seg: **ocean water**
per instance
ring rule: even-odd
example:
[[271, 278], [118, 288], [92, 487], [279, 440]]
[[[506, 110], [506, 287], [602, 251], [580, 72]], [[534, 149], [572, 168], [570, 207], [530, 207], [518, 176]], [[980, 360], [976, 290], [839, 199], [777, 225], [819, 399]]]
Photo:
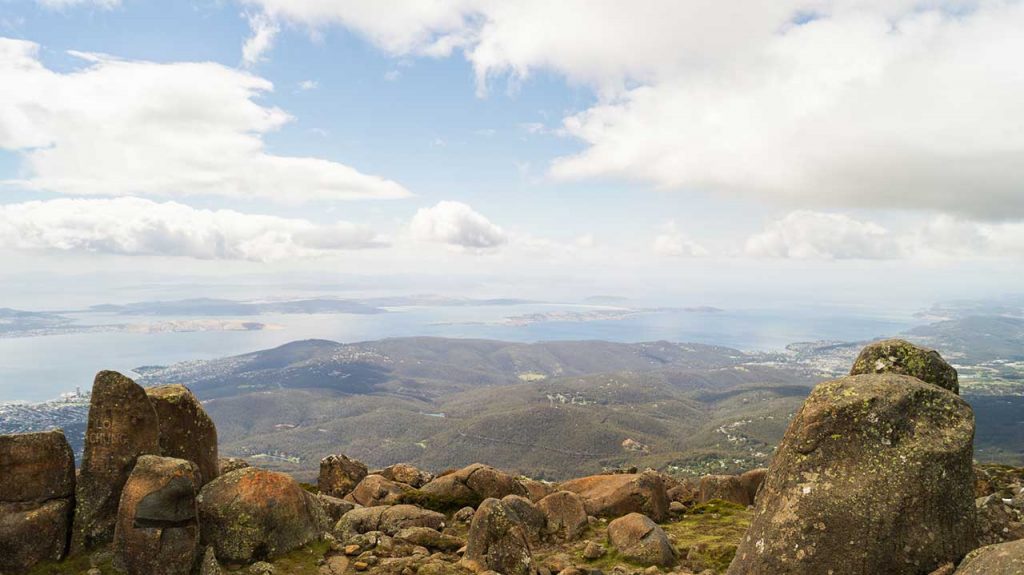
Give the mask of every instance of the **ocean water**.
[[[603, 340], [623, 342], [662, 340], [723, 345], [745, 350], [780, 350], [792, 342], [822, 340], [854, 341], [894, 335], [920, 323], [909, 314], [870, 312], [849, 308], [814, 307], [732, 310], [710, 313], [667, 310], [640, 314], [621, 319], [590, 321], [552, 321], [520, 325], [502, 323], [505, 317], [562, 310], [585, 311], [592, 308], [559, 304], [532, 305], [401, 308], [385, 314], [365, 315], [343, 314], [275, 315], [216, 319], [233, 319], [262, 322], [279, 328], [256, 331], [173, 332], [165, 333], [103, 332], [0, 339], [0, 401], [43, 401], [79, 387], [88, 389], [97, 370], [110, 369], [127, 372], [141, 365], [164, 365], [181, 361], [216, 358], [265, 349], [296, 340], [316, 338], [345, 342], [365, 341], [390, 337], [427, 336], [492, 339], [522, 342], [561, 340]], [[82, 314], [76, 317], [82, 324], [143, 323], [187, 318], [104, 316], [100, 314]]]

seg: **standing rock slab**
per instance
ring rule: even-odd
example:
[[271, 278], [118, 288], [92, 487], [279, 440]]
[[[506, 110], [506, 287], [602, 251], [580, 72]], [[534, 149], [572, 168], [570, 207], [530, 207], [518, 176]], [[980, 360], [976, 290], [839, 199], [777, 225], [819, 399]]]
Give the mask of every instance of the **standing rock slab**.
[[775, 454], [760, 493], [755, 515], [728, 571], [729, 575], [839, 573], [854, 575], [884, 573], [892, 575], [928, 573], [946, 563], [957, 561], [973, 547], [975, 538], [972, 455], [975, 417], [967, 403], [950, 391], [909, 376], [890, 374], [849, 376], [817, 385], [791, 422]]
[[513, 510], [501, 501], [490, 497], [482, 502], [474, 515], [467, 537], [466, 552], [461, 564], [475, 572], [490, 570], [506, 575], [536, 575], [539, 571], [533, 559], [525, 526]]
[[0, 435], [0, 572], [14, 572], [27, 570], [43, 559], [60, 560], [65, 555], [71, 526], [75, 480], [73, 454], [62, 430], [33, 433]]
[[285, 474], [249, 467], [222, 475], [202, 488], [198, 497], [199, 521], [202, 544], [213, 545], [217, 559], [225, 562], [250, 563], [277, 556], [317, 539], [327, 527], [324, 511], [314, 495], [307, 492], [291, 477]]
[[672, 546], [664, 530], [645, 515], [638, 513], [630, 513], [611, 522], [608, 526], [608, 534], [609, 542], [625, 559], [647, 566], [658, 566], [667, 567], [675, 563], [675, 554]]
[[199, 532], [196, 500], [201, 474], [193, 462], [182, 459], [143, 455], [138, 460], [122, 492], [115, 530], [113, 548], [116, 556], [128, 575], [189, 575], [195, 562], [199, 551]]
[[318, 488], [321, 493], [335, 497], [342, 498], [351, 492], [368, 474], [367, 465], [343, 455], [330, 455], [321, 459], [318, 480]]
[[956, 575], [1019, 575], [1024, 572], [1024, 540], [1017, 540], [1004, 543], [982, 547], [971, 552], [960, 565], [955, 572]]
[[146, 392], [156, 412], [159, 422], [161, 456], [183, 459], [195, 463], [200, 474], [200, 487], [219, 475], [218, 447], [216, 427], [198, 400], [189, 389], [182, 385], [174, 384], [148, 388]]
[[877, 373], [893, 373], [911, 376], [932, 384], [937, 385], [958, 394], [959, 390], [957, 371], [944, 360], [937, 351], [921, 347], [900, 339], [889, 339], [872, 343], [864, 348], [854, 362], [850, 375]]
[[620, 474], [598, 475], [574, 479], [560, 484], [559, 489], [577, 493], [583, 500], [588, 514], [601, 517], [614, 518], [633, 512], [638, 512], [646, 515], [655, 521], [663, 521], [668, 518], [668, 497], [663, 481], [657, 473], [647, 472], [639, 474]]
[[160, 453], [158, 420], [156, 413], [143, 388], [127, 377], [112, 371], [103, 371], [97, 374], [93, 385], [82, 461], [77, 485], [72, 550], [91, 548], [111, 541], [122, 489], [140, 455]]

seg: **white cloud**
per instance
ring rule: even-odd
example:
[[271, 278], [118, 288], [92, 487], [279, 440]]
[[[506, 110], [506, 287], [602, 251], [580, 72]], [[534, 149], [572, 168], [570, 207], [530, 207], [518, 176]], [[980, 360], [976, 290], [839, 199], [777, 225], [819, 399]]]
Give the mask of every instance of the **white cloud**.
[[551, 173], [562, 178], [621, 177], [646, 181], [660, 187], [752, 195], [785, 205], [928, 209], [984, 217], [1024, 216], [1024, 119], [1018, 102], [1024, 101], [1024, 70], [1017, 55], [1024, 53], [1024, 3], [1014, 0], [948, 0], [781, 0], [769, 2], [650, 0], [642, 3], [586, 0], [500, 2], [493, 0], [379, 3], [338, 0], [244, 0], [274, 18], [312, 27], [336, 24], [353, 29], [393, 55], [446, 55], [459, 48], [475, 69], [481, 91], [490, 79], [504, 75], [518, 81], [538, 70], [550, 70], [596, 89], [598, 104], [565, 118], [563, 130], [587, 144], [581, 153], [555, 161]]
[[213, 63], [159, 63], [120, 60], [101, 55], [73, 53], [89, 62], [84, 69], [63, 74], [48, 69], [39, 61], [37, 44], [0, 37], [0, 148], [18, 152], [23, 161], [24, 178], [6, 183], [39, 190], [78, 195], [134, 195], [171, 197], [202, 195], [269, 199], [283, 202], [406, 197], [410, 193], [399, 184], [326, 159], [271, 155], [264, 150], [263, 135], [285, 125], [292, 118], [280, 108], [258, 104], [256, 99], [273, 88], [266, 79]]
[[299, 83], [299, 91], [309, 91], [317, 89], [319, 87], [319, 83], [314, 80], [305, 80]]
[[652, 243], [652, 249], [657, 255], [671, 257], [702, 257], [708, 255], [708, 250], [703, 246], [685, 236], [678, 228], [675, 222], [669, 222], [663, 228], [663, 233], [657, 235]]
[[345, 222], [328, 225], [319, 225], [306, 220], [245, 214], [229, 210], [203, 210], [172, 202], [160, 203], [145, 199], [125, 197], [110, 199], [61, 199], [0, 205], [0, 247], [21, 250], [49, 250], [134, 255], [181, 256], [200, 259], [226, 259], [269, 261], [318, 256], [341, 250], [377, 247], [382, 244], [373, 231], [365, 227]]
[[772, 257], [802, 259], [879, 259], [898, 258], [905, 255], [902, 245], [887, 229], [875, 223], [861, 221], [842, 214], [813, 212], [803, 210], [792, 212], [779, 220], [769, 223], [764, 231], [749, 238], [746, 242], [745, 254], [756, 257]]
[[280, 31], [280, 27], [273, 19], [262, 13], [246, 15], [250, 26], [251, 36], [243, 43], [242, 54], [243, 63], [248, 67], [254, 66], [264, 59], [264, 54], [272, 48], [277, 35]]
[[442, 201], [431, 207], [418, 210], [410, 222], [409, 229], [413, 238], [420, 241], [441, 243], [473, 250], [484, 250], [496, 248], [508, 242], [508, 234], [502, 229], [464, 203], [452, 201]]

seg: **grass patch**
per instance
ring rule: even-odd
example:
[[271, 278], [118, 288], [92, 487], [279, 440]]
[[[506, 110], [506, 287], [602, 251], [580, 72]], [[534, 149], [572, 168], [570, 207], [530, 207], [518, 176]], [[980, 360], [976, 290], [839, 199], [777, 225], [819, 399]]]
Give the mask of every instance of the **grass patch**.
[[324, 557], [331, 545], [325, 541], [317, 541], [292, 551], [271, 561], [275, 568], [277, 573], [282, 573], [290, 575], [317, 575], [319, 571], [318, 561]]
[[709, 568], [723, 573], [735, 555], [736, 549], [750, 525], [752, 513], [742, 506], [719, 500], [713, 500], [706, 503], [697, 505], [690, 509], [684, 517], [676, 522], [662, 525], [680, 552], [681, 565], [696, 571]]
[[[78, 575], [83, 574], [93, 567], [89, 558], [95, 552], [82, 552], [60, 561], [47, 560], [39, 563], [26, 573], [26, 575]], [[112, 567], [112, 556], [108, 555], [104, 560], [97, 562], [96, 568], [100, 570], [103, 575], [122, 575]]]

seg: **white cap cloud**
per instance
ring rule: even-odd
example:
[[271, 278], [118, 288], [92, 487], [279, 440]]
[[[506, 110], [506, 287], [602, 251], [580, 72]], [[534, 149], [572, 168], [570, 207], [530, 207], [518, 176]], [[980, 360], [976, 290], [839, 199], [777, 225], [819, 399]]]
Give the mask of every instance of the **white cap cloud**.
[[587, 144], [581, 152], [554, 162], [551, 173], [560, 178], [621, 177], [646, 181], [660, 187], [755, 195], [784, 205], [928, 209], [979, 217], [1024, 217], [1024, 120], [1019, 103], [1024, 100], [1024, 67], [1018, 64], [1024, 49], [1024, 3], [1013, 0], [928, 2], [922, 1], [783, 0], [751, 3], [732, 0], [597, 2], [586, 0], [499, 2], [492, 0], [365, 2], [354, 0], [242, 0], [273, 18], [311, 27], [345, 25], [394, 55], [446, 55], [460, 48], [475, 69], [482, 91], [489, 79], [505, 73], [517, 80], [547, 69], [596, 89], [598, 103], [564, 119], [563, 131]]
[[89, 63], [85, 69], [64, 73], [47, 69], [38, 58], [38, 45], [22, 40], [0, 39], [0, 148], [20, 154], [25, 176], [6, 184], [72, 195], [123, 195], [173, 197], [195, 195], [260, 198], [283, 202], [406, 197], [410, 193], [398, 183], [326, 159], [271, 155], [264, 150], [263, 135], [283, 126], [292, 118], [283, 110], [258, 104], [255, 99], [273, 88], [266, 79], [213, 63], [160, 63], [120, 60], [101, 55], [73, 53]]
[[0, 205], [0, 248], [20, 250], [47, 250], [129, 255], [176, 256], [203, 259], [274, 261], [302, 257], [315, 257], [342, 250], [377, 247], [383, 245], [370, 228], [345, 222], [322, 226], [306, 220], [245, 214], [230, 210], [211, 210], [197, 209], [174, 202], [159, 203], [146, 199], [125, 197], [110, 199], [60, 199]]
[[508, 234], [500, 227], [496, 225], [466, 204], [454, 201], [441, 201], [432, 207], [419, 209], [409, 224], [410, 234], [415, 240], [429, 242], [441, 243], [471, 250], [486, 250], [496, 248], [508, 242]]

